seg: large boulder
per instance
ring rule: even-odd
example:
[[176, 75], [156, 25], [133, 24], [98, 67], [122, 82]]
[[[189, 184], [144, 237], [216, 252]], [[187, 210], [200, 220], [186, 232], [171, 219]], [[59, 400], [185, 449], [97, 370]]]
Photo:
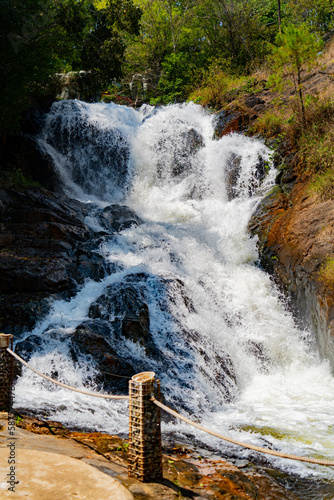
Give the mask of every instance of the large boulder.
[[137, 226], [143, 223], [142, 219], [132, 210], [126, 206], [115, 204], [106, 207], [102, 210], [96, 212], [96, 217], [101, 226], [108, 231], [113, 232], [117, 232], [130, 227], [133, 225]]
[[145, 285], [146, 274], [134, 274], [125, 278], [124, 282], [112, 284], [105, 291], [91, 306], [89, 312], [89, 317], [93, 319], [100, 319], [108, 322], [112, 327], [116, 338], [121, 338], [128, 339], [144, 348], [146, 354], [149, 356], [156, 354], [156, 348], [150, 330], [150, 323], [149, 312], [147, 303], [149, 299]]

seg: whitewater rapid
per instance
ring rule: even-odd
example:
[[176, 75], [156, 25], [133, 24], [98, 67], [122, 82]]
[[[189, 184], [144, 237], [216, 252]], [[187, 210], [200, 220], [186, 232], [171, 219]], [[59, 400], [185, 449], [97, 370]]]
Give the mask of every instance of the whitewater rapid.
[[[77, 101], [55, 103], [47, 116], [39, 142], [41, 149], [51, 157], [67, 194], [95, 207], [104, 207], [112, 203], [122, 203], [134, 210], [145, 222], [104, 240], [97, 250], [117, 271], [99, 282], [87, 281], [70, 301], [54, 301], [50, 313], [30, 332], [47, 340], [32, 356], [30, 363], [47, 374], [57, 371], [59, 380], [78, 387], [87, 387], [96, 368], [84, 357], [74, 364], [69, 354], [68, 335], [87, 317], [90, 305], [110, 286], [134, 275], [146, 275], [142, 286], [148, 299], [150, 330], [156, 346], [165, 356], [167, 364], [148, 359], [160, 379], [166, 399], [177, 407], [182, 400], [187, 402], [187, 414], [220, 433], [258, 445], [268, 445], [285, 452], [334, 460], [334, 381], [328, 361], [320, 359], [310, 331], [298, 329], [282, 298], [267, 274], [259, 268], [256, 241], [250, 237], [247, 227], [251, 215], [259, 201], [274, 185], [275, 171], [271, 164], [271, 153], [261, 141], [233, 133], [218, 139], [214, 137], [214, 117], [196, 104], [175, 105], [157, 109], [145, 106], [139, 110], [111, 104], [88, 104]], [[68, 424], [111, 433], [128, 433], [127, 403], [98, 400], [62, 389], [42, 381], [30, 371], [24, 370], [15, 387], [15, 405], [46, 413], [48, 417]], [[230, 445], [179, 423], [165, 423], [162, 432], [176, 432], [181, 437], [190, 434], [223, 453]], [[271, 458], [272, 462], [287, 470], [306, 476], [313, 474], [334, 478], [331, 469]], [[228, 382], [234, 398], [226, 398], [223, 389], [215, 381], [221, 357], [226, 354], [233, 363], [235, 379]], [[147, 358], [143, 347], [124, 338], [119, 350], [133, 359]], [[185, 332], [191, 332], [204, 354], [185, 341]], [[86, 222], [97, 232], [101, 229], [92, 211]], [[250, 456], [248, 451], [231, 447], [241, 457]], [[259, 175], [259, 164], [263, 166], [263, 175]]]

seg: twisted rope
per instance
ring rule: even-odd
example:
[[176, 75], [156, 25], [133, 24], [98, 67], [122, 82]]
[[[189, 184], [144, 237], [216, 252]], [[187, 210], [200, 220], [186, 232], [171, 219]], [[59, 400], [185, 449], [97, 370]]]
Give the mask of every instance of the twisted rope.
[[[200, 430], [230, 443], [258, 452], [283, 458], [305, 462], [321, 465], [334, 466], [334, 461], [323, 459], [319, 459], [291, 454], [287, 454], [282, 452], [261, 447], [230, 438], [207, 428], [195, 422], [173, 410], [159, 401], [152, 395], [151, 400], [154, 404], [175, 417], [199, 429]], [[82, 390], [57, 381], [37, 370], [30, 365], [10, 349], [8, 347], [6, 350], [21, 363], [43, 378], [55, 384], [67, 389], [86, 395], [108, 399], [128, 400], [130, 396], [122, 396], [101, 394], [93, 392]]]
[[127, 400], [129, 399], [129, 396], [112, 395], [102, 394], [94, 392], [84, 390], [72, 387], [68, 385], [57, 381], [46, 375], [34, 368], [25, 361], [19, 356], [7, 347], [7, 351], [15, 358], [21, 363], [40, 376], [45, 379], [49, 381], [66, 389], [83, 394], [91, 396], [98, 397], [106, 399]]
[[157, 400], [153, 395], [151, 400], [154, 404], [170, 414], [195, 427], [202, 431], [203, 431], [216, 437], [236, 445], [253, 450], [258, 452], [276, 456], [293, 460], [296, 460], [321, 465], [334, 466], [334, 461], [323, 459], [319, 459], [308, 457], [295, 455], [291, 454], [287, 454], [277, 451], [253, 445], [233, 439], [228, 437], [206, 428], [199, 424], [194, 422], [188, 418], [183, 416]]

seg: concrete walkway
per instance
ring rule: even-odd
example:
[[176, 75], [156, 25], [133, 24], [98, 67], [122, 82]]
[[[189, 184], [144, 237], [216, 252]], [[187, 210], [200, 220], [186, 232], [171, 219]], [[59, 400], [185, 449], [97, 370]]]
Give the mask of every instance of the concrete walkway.
[[11, 472], [8, 462], [8, 449], [1, 448], [0, 453], [0, 472], [1, 476], [0, 491], [0, 498], [22, 498], [34, 500], [82, 500], [133, 500], [133, 495], [117, 480], [85, 463], [73, 458], [58, 454], [38, 451], [21, 449], [17, 451], [17, 461], [10, 477], [6, 475]]
[[6, 498], [34, 500], [125, 500], [134, 500], [133, 496], [113, 475], [126, 473], [121, 466], [111, 468], [108, 461], [93, 451], [75, 442], [54, 436], [33, 434], [17, 427], [11, 430], [5, 413], [0, 414], [0, 498]]

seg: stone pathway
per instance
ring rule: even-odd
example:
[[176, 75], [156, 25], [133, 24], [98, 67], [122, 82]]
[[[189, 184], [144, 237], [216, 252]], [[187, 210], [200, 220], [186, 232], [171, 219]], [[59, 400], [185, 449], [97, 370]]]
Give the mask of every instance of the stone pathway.
[[134, 500], [133, 495], [113, 476], [126, 473], [125, 467], [115, 464], [111, 467], [108, 460], [94, 451], [72, 440], [50, 435], [33, 434], [16, 426], [12, 431], [12, 426], [8, 426], [7, 414], [0, 412], [0, 498], [23, 498], [31, 500], [69, 500], [73, 499], [88, 500], [96, 499], [101, 500]]

